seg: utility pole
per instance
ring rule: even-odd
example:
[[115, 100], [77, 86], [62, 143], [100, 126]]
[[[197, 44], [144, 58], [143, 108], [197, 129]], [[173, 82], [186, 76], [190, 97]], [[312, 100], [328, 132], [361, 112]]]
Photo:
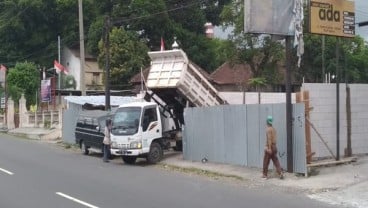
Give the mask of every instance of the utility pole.
[[340, 111], [339, 113], [340, 99], [339, 88], [340, 74], [339, 63], [340, 53], [339, 49], [340, 45], [340, 38], [338, 37], [336, 37], [336, 161], [339, 161], [340, 159], [340, 117]]
[[85, 65], [85, 60], [84, 41], [84, 35], [83, 16], [83, 9], [82, 0], [78, 0], [79, 10], [79, 24], [80, 42], [80, 85], [81, 95], [84, 96], [86, 95], [85, 88], [85, 79], [84, 81], [85, 75], [84, 67]]
[[322, 35], [322, 83], [324, 83], [328, 81], [326, 80], [325, 79], [325, 35]]
[[291, 173], [293, 172], [293, 156], [292, 125], [293, 125], [292, 118], [292, 113], [291, 92], [291, 49], [292, 45], [291, 41], [292, 41], [291, 36], [286, 36], [285, 46], [286, 54], [286, 121], [287, 127], [286, 125], [287, 135], [287, 171]]
[[105, 21], [105, 54], [106, 58], [105, 63], [105, 109], [106, 111], [110, 111], [111, 110], [110, 103], [110, 40], [109, 36], [110, 30], [110, 17], [111, 16], [107, 15]]
[[[62, 75], [61, 71], [58, 75], [58, 103], [61, 104], [61, 83]], [[61, 42], [60, 35], [58, 35], [58, 62], [61, 63]]]

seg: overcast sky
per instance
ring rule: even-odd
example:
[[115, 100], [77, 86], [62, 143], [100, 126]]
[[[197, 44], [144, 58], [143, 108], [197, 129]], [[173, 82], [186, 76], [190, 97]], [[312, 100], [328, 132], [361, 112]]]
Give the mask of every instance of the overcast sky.
[[[368, 21], [368, 0], [357, 0], [355, 1], [356, 19], [356, 23], [362, 22], [364, 21]], [[357, 34], [364, 37], [368, 42], [368, 26], [363, 26], [365, 27], [357, 27], [356, 30], [356, 34]]]

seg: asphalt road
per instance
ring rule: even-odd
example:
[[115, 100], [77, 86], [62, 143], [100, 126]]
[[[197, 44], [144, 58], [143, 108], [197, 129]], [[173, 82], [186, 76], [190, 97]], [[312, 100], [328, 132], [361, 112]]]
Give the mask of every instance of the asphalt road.
[[126, 165], [118, 158], [111, 163], [103, 163], [99, 156], [85, 156], [77, 152], [67, 151], [59, 146], [18, 138], [0, 133], [0, 207], [9, 208], [97, 208], [167, 208], [228, 207], [255, 208], [253, 207], [292, 208], [296, 207], [301, 208], [322, 208], [330, 206], [314, 201], [303, 196], [261, 189], [250, 188], [206, 179], [173, 171], [169, 171], [147, 165], [141, 166], [132, 166]]

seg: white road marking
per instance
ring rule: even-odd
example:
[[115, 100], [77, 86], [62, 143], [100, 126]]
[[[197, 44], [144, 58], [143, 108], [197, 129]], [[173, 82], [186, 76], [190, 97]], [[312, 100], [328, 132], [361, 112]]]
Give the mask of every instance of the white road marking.
[[92, 205], [88, 203], [75, 198], [60, 192], [56, 192], [56, 194], [70, 200], [78, 203], [91, 208], [99, 208], [99, 207]]
[[13, 175], [15, 174], [7, 170], [0, 168], [0, 172], [1, 171], [9, 175]]

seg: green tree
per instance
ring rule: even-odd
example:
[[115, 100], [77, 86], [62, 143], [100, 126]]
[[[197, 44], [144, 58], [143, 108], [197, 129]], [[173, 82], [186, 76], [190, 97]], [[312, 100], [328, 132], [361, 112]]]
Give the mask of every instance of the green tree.
[[[56, 57], [58, 52], [57, 47], [57, 38], [60, 34], [63, 44], [68, 45], [74, 44], [79, 40], [78, 17], [78, 5], [76, 0], [14, 0], [0, 1], [0, 53], [0, 58], [9, 66], [14, 66], [16, 62], [25, 61], [30, 61], [42, 66], [49, 66]], [[94, 7], [93, 0], [83, 0], [84, 10], [84, 21], [87, 29], [96, 14], [96, 8]]]
[[232, 1], [230, 0], [206, 0], [208, 1], [203, 1], [202, 4], [201, 8], [204, 10], [207, 21], [212, 23], [214, 25], [220, 25], [221, 21], [220, 15], [225, 5], [229, 4]]
[[[165, 49], [170, 49], [176, 36], [180, 46], [188, 55], [191, 60], [209, 72], [214, 70], [226, 60], [227, 49], [230, 44], [225, 44], [219, 40], [212, 40], [205, 38], [204, 33], [205, 14], [198, 2], [172, 1], [166, 1], [160, 0], [155, 2], [140, 0], [136, 1], [129, 1], [124, 4], [120, 2], [112, 1], [114, 7], [105, 2], [99, 3], [101, 8], [104, 8], [104, 12], [112, 15], [112, 25], [122, 27], [127, 32], [138, 34], [139, 42], [144, 41], [150, 50], [159, 50], [161, 37], [165, 40]], [[93, 50], [93, 42], [97, 41], [102, 36], [103, 18], [101, 18], [91, 25], [89, 36], [90, 44], [88, 44]], [[120, 56], [113, 53], [120, 51], [118, 50], [111, 50], [111, 57]], [[122, 70], [114, 70], [114, 75], [124, 72]], [[125, 76], [130, 73], [124, 71]]]
[[265, 35], [246, 34], [243, 29], [244, 23], [244, 13], [243, 15], [244, 5], [241, 1], [233, 0], [230, 4], [226, 5], [221, 13], [221, 17], [223, 21], [223, 25], [227, 27], [233, 27], [234, 29], [231, 35], [231, 40], [234, 46], [234, 50], [230, 59], [231, 62], [249, 64], [253, 77], [262, 77], [266, 79], [268, 84], [280, 83], [280, 74], [278, 70], [279, 63], [284, 60], [284, 48], [280, 42], [274, 41], [272, 40], [271, 36]]
[[[353, 38], [340, 38], [340, 54], [339, 65], [341, 73], [340, 81], [344, 82], [346, 80], [347, 82], [360, 83], [368, 82], [367, 70], [368, 66], [367, 56], [368, 54], [368, 46], [364, 44], [364, 40], [361, 37], [357, 36]], [[325, 76], [322, 73], [322, 35], [305, 34], [304, 38], [305, 42], [305, 53], [303, 57], [301, 67], [296, 76], [298, 80], [302, 80], [303, 77], [306, 82], [322, 82]], [[325, 74], [336, 75], [336, 42], [337, 38], [335, 37], [325, 36], [325, 48], [324, 52], [325, 62]]]
[[248, 83], [250, 86], [255, 88], [258, 93], [258, 101], [259, 105], [261, 103], [261, 99], [260, 92], [261, 88], [266, 86], [267, 84], [267, 82], [265, 78], [263, 77], [255, 77], [250, 79], [249, 79]]
[[40, 85], [40, 73], [35, 64], [30, 62], [22, 62], [16, 64], [14, 68], [10, 68], [7, 75], [7, 86], [9, 90], [9, 94], [15, 102], [20, 99], [22, 93], [24, 93], [25, 97], [27, 101], [27, 106], [34, 105], [36, 102], [36, 95]]
[[166, 0], [166, 4], [169, 11], [169, 15], [171, 20], [176, 23], [180, 25], [184, 29], [196, 34], [203, 34], [204, 32], [204, 25], [206, 22], [206, 16], [205, 11], [201, 9], [201, 5], [200, 1], [189, 0]]
[[[110, 34], [110, 51], [111, 57], [110, 62], [111, 76], [111, 89], [121, 89], [127, 86], [131, 77], [140, 71], [140, 69], [148, 64], [148, 54], [147, 56], [148, 49], [145, 43], [139, 40], [138, 35], [134, 32], [130, 31], [126, 31], [122, 28], [118, 28], [114, 27]], [[100, 49], [100, 54], [98, 58], [98, 61], [101, 68], [104, 68], [106, 59], [105, 55], [106, 53], [103, 41], [100, 41], [99, 47]]]

